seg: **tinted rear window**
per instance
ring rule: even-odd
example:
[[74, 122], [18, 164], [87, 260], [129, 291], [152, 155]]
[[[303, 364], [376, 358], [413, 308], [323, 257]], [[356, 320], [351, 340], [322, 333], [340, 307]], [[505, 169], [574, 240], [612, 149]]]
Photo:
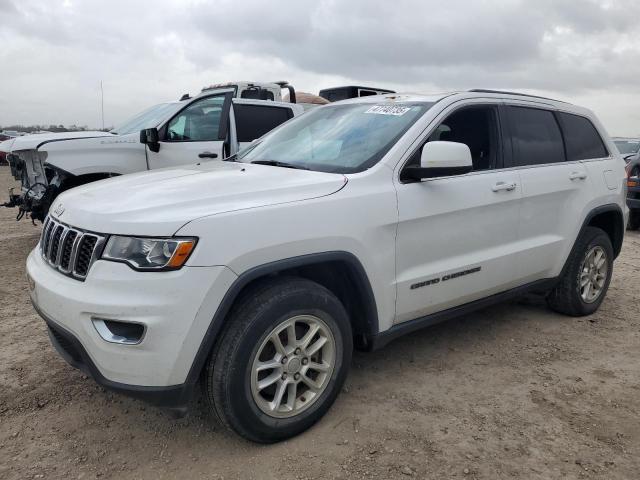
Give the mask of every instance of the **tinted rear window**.
[[288, 108], [269, 106], [262, 106], [238, 104], [234, 104], [234, 112], [237, 129], [238, 142], [250, 142], [262, 136], [281, 124], [285, 122], [293, 116], [292, 110]]
[[590, 120], [581, 116], [565, 113], [559, 113], [560, 123], [561, 121], [565, 141], [568, 160], [573, 161], [607, 157], [608, 153], [600, 136]]
[[544, 164], [561, 162], [565, 161], [564, 145], [561, 132], [554, 115], [551, 111], [533, 108], [521, 107], [508, 107], [510, 112], [510, 120], [515, 159], [515, 164], [519, 166]]

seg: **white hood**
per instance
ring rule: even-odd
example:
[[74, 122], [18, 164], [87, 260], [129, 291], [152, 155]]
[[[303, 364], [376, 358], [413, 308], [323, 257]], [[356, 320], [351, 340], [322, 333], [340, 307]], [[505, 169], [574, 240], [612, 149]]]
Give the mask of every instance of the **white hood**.
[[11, 147], [15, 139], [16, 138], [11, 138], [0, 142], [0, 152], [4, 152], [7, 153], [11, 152]]
[[[231, 211], [305, 200], [329, 195], [341, 189], [347, 182], [345, 175], [300, 170], [271, 166], [216, 161], [203, 164], [139, 173], [92, 183], [65, 192], [53, 203], [50, 212], [61, 221], [72, 226], [96, 232], [146, 236], [171, 236], [186, 223], [197, 218], [225, 213]], [[55, 210], [63, 214], [54, 214]]]
[[[108, 136], [114, 136], [108, 132], [96, 131], [83, 131], [79, 132], [68, 132], [50, 133], [26, 135], [10, 139], [3, 143], [11, 142], [8, 146], [2, 145], [3, 151], [7, 152], [14, 151], [38, 149], [37, 148], [42, 144], [47, 142], [72, 139]], [[3, 150], [8, 147], [11, 150]]]

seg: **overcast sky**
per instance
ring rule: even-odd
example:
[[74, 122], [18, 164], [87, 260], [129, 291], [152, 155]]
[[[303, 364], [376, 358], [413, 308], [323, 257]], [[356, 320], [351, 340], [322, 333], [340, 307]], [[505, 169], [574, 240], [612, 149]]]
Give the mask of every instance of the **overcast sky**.
[[353, 83], [391, 88], [399, 91], [434, 92], [479, 87], [530, 91], [578, 103], [595, 110], [612, 135], [639, 135], [640, 131], [640, 0], [452, 0], [444, 1], [414, 0], [297, 0], [270, 2], [251, 0], [127, 0], [0, 0], [0, 125], [18, 123], [100, 125], [100, 80], [104, 85], [106, 126], [117, 124], [151, 104], [180, 97], [184, 93], [197, 93], [204, 85], [233, 80], [289, 80], [299, 90], [317, 93], [320, 88]]

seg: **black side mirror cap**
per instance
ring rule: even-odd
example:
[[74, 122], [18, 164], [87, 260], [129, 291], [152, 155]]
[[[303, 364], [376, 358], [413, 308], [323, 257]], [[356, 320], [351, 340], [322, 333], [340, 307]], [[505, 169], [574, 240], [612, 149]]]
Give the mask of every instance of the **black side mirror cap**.
[[154, 152], [158, 152], [160, 147], [159, 140], [159, 134], [157, 128], [152, 128], [144, 129], [140, 131], [140, 142], [147, 145], [150, 150]]

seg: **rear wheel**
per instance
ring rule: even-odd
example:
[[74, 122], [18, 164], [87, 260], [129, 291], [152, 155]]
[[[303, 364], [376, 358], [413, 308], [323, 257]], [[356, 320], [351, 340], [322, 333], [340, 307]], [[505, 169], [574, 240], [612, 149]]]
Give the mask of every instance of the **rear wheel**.
[[607, 234], [601, 229], [588, 226], [578, 240], [572, 253], [564, 273], [556, 287], [549, 293], [547, 300], [550, 307], [557, 312], [573, 316], [581, 316], [588, 315], [596, 311], [604, 299], [611, 279], [614, 257], [611, 242]]
[[352, 336], [348, 317], [340, 301], [328, 290], [315, 282], [298, 278], [284, 278], [264, 283], [244, 296], [228, 318], [228, 326], [213, 352], [208, 364], [205, 379], [205, 386], [208, 402], [223, 423], [244, 437], [257, 442], [269, 443], [285, 439], [302, 432], [311, 426], [325, 414], [337, 396], [346, 376], [352, 353]]

